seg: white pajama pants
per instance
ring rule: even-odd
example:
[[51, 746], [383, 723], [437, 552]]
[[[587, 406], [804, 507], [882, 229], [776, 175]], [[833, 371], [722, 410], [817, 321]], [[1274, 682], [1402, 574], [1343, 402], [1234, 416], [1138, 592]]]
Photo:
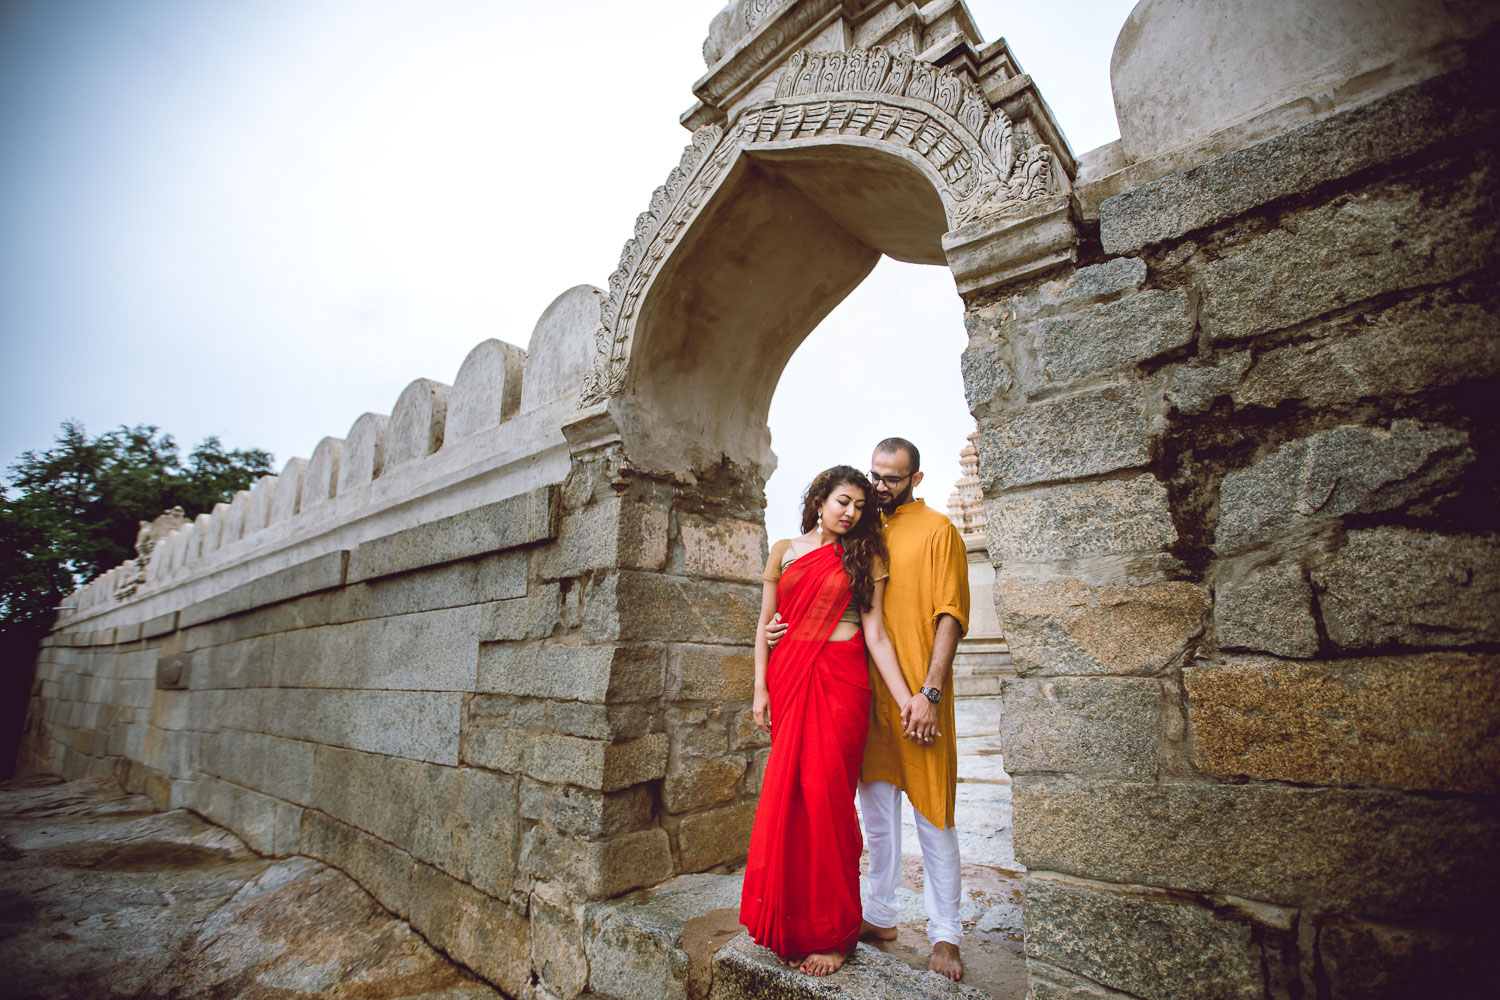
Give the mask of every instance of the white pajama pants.
[[[863, 907], [863, 918], [876, 926], [892, 927], [897, 924], [896, 892], [901, 882], [902, 857], [901, 840], [901, 789], [887, 782], [860, 782], [858, 790], [869, 855], [869, 875]], [[914, 809], [919, 843], [923, 858], [924, 908], [928, 918], [927, 935], [932, 946], [941, 941], [958, 945], [963, 934], [959, 910], [961, 890], [960, 854], [956, 828], [939, 829]]]

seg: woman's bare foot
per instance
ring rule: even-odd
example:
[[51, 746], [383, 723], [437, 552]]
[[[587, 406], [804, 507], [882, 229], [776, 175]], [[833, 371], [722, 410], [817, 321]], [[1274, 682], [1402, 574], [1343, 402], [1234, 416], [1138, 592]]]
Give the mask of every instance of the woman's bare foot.
[[949, 942], [939, 941], [934, 946], [928, 965], [929, 971], [936, 972], [956, 982], [961, 981], [963, 974], [963, 967], [958, 946]]
[[826, 976], [838, 970], [846, 960], [846, 955], [836, 952], [815, 953], [808, 955], [799, 968], [803, 973], [813, 976]]
[[860, 937], [884, 941], [891, 941], [897, 938], [897, 927], [886, 928], [875, 925], [866, 920], [862, 920], [860, 933]]

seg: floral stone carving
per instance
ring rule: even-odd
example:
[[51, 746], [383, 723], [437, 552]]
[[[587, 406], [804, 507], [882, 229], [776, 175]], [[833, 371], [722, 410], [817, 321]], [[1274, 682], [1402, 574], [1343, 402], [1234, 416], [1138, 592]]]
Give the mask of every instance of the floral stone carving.
[[1002, 110], [991, 108], [974, 83], [952, 71], [879, 46], [842, 52], [795, 52], [782, 72], [773, 99], [747, 108], [726, 132], [713, 125], [698, 130], [666, 183], [653, 192], [650, 209], [637, 218], [635, 236], [623, 247], [595, 337], [595, 361], [584, 382], [582, 405], [591, 405], [618, 394], [624, 387], [630, 340], [640, 300], [682, 231], [723, 177], [739, 151], [757, 144], [817, 143], [833, 136], [853, 136], [908, 150], [925, 159], [940, 180], [938, 192], [954, 229], [1012, 203], [1059, 192], [1056, 154], [1024, 125], [1017, 127]]

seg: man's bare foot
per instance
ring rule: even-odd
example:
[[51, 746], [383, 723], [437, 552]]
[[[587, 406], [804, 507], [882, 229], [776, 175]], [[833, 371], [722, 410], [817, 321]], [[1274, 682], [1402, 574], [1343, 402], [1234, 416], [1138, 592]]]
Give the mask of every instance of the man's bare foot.
[[928, 966], [929, 971], [936, 972], [955, 982], [961, 981], [963, 974], [963, 967], [958, 946], [949, 942], [939, 941], [934, 945]]
[[803, 973], [813, 976], [826, 976], [838, 970], [844, 963], [846, 956], [839, 952], [815, 953], [808, 955], [799, 968]]
[[886, 928], [875, 925], [866, 920], [862, 920], [860, 933], [860, 937], [884, 941], [891, 941], [897, 938], [897, 927]]

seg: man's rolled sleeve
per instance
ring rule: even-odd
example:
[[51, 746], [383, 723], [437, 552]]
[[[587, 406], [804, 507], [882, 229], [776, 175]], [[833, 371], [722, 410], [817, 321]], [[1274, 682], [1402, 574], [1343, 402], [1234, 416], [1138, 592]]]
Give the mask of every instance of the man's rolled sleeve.
[[951, 523], [934, 536], [932, 566], [933, 575], [932, 592], [934, 601], [933, 622], [946, 613], [959, 621], [962, 634], [967, 632], [970, 610], [967, 552], [962, 536]]

